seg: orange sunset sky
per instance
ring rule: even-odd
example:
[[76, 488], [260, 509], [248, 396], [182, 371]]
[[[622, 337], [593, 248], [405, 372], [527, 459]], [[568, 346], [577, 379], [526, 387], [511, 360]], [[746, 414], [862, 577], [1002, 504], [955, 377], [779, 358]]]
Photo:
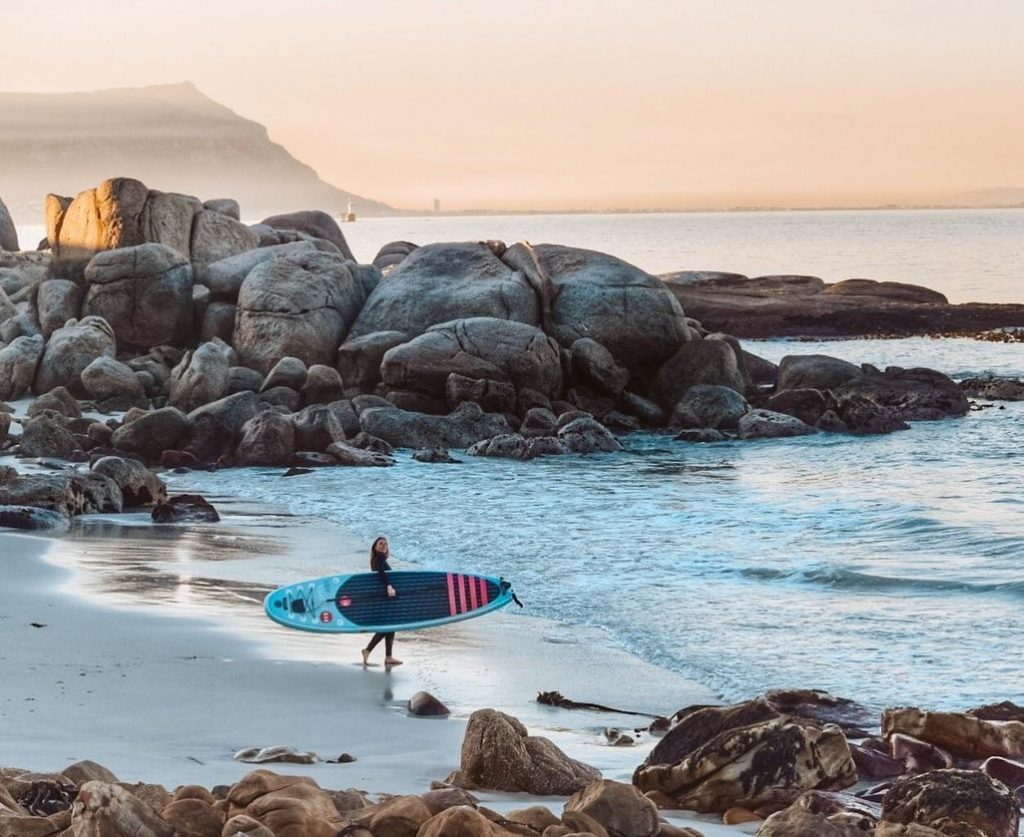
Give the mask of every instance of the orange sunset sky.
[[697, 0], [571, 0], [290, 0], [91, 0], [2, 0], [5, 40], [0, 89], [49, 92], [193, 81], [207, 95], [268, 126], [271, 136], [337, 186], [401, 207], [426, 207], [438, 196], [446, 208], [678, 208], [744, 205], [855, 205], [939, 200], [966, 190], [1024, 185], [1024, 2], [1020, 0]]

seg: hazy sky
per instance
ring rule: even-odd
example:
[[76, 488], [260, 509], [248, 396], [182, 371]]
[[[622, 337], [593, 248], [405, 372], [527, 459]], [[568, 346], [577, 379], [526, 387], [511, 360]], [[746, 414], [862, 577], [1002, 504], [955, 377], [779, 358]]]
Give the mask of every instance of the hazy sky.
[[0, 84], [5, 91], [61, 91], [193, 81], [208, 95], [268, 127], [272, 136], [338, 186], [400, 206], [423, 207], [439, 196], [444, 207], [671, 207], [749, 203], [808, 204], [921, 199], [983, 187], [1024, 185], [1024, 0], [474, 0], [0, 0], [5, 33]]

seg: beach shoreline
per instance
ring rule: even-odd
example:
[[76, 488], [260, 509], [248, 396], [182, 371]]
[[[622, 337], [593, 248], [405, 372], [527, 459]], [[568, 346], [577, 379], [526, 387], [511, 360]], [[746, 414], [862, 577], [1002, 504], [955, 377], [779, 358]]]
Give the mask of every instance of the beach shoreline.
[[[324, 638], [273, 626], [259, 610], [235, 596], [219, 620], [199, 598], [189, 601], [181, 577], [158, 568], [162, 561], [176, 554], [179, 567], [190, 568], [189, 549], [208, 549], [218, 539], [241, 539], [246, 549], [260, 542], [273, 549], [309, 549], [333, 527], [279, 526], [238, 525], [229, 513], [220, 527], [172, 527], [179, 531], [147, 540], [140, 515], [80, 519], [65, 537], [49, 538], [0, 533], [0, 548], [8, 574], [10, 640], [5, 662], [23, 674], [4, 687], [2, 716], [13, 733], [0, 746], [0, 766], [55, 772], [82, 758], [98, 761], [126, 781], [212, 785], [235, 783], [258, 765], [285, 774], [309, 775], [326, 789], [359, 788], [371, 794], [422, 793], [457, 767], [466, 718], [477, 708], [494, 707], [520, 718], [534, 734], [546, 735], [571, 756], [598, 768], [606, 778], [627, 782], [655, 741], [642, 735], [635, 747], [609, 747], [600, 731], [611, 725], [627, 731], [645, 723], [642, 717], [555, 709], [535, 703], [536, 692], [555, 689], [572, 698], [643, 711], [670, 713], [685, 705], [715, 700], [704, 688], [600, 643], [592, 631], [569, 637], [557, 623], [503, 614], [401, 638], [398, 651], [407, 664], [391, 671], [357, 665], [361, 635]], [[244, 764], [231, 758], [242, 747], [290, 745], [332, 760], [345, 751], [357, 759], [350, 764]], [[135, 573], [131, 564], [140, 559], [166, 577], [163, 598], [116, 585]], [[406, 700], [425, 687], [453, 709], [447, 720], [415, 718], [405, 711]], [[697, 826], [708, 836], [745, 833], [706, 817], [671, 811], [672, 820]], [[483, 794], [486, 804], [499, 810], [558, 802], [519, 794]], [[363, 555], [354, 541], [339, 549], [343, 564]], [[108, 565], [127, 559], [118, 576]]]

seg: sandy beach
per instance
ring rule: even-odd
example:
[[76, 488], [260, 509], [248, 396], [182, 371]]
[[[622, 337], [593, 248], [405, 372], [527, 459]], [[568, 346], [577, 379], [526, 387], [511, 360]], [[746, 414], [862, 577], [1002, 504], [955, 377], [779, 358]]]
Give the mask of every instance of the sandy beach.
[[[124, 780], [211, 786], [236, 782], [254, 767], [231, 759], [243, 747], [285, 744], [316, 752], [325, 760], [346, 752], [357, 758], [349, 764], [266, 765], [281, 772], [311, 776], [326, 789], [359, 788], [371, 793], [420, 793], [457, 767], [466, 717], [477, 708], [495, 707], [521, 718], [534, 734], [546, 735], [572, 756], [598, 767], [606, 777], [626, 782], [653, 742], [641, 739], [634, 748], [605, 746], [601, 730], [612, 725], [625, 729], [643, 721], [629, 716], [551, 709], [534, 702], [538, 690], [557, 690], [569, 697], [638, 711], [663, 712], [714, 699], [703, 687], [601, 644], [599, 636], [567, 632], [552, 622], [506, 614], [400, 638], [399, 652], [407, 664], [390, 672], [355, 664], [364, 636], [321, 638], [272, 626], [257, 606], [260, 590], [227, 584], [231, 561], [261, 559], [273, 572], [273, 555], [287, 549], [332, 549], [343, 569], [361, 565], [363, 548], [335, 528], [273, 518], [256, 524], [251, 507], [242, 505], [218, 527], [150, 527], [144, 515], [78, 519], [66, 537], [49, 539], [3, 533], [0, 540], [8, 588], [6, 667], [19, 675], [6, 679], [0, 709], [8, 733], [0, 745], [0, 765], [52, 772], [85, 757], [102, 763]], [[419, 719], [406, 714], [406, 700], [425, 687], [454, 710], [448, 720]], [[487, 804], [502, 811], [540, 802], [558, 810], [560, 800], [485, 793]], [[707, 836], [753, 832], [718, 825], [714, 818], [671, 815], [672, 821], [697, 825]]]

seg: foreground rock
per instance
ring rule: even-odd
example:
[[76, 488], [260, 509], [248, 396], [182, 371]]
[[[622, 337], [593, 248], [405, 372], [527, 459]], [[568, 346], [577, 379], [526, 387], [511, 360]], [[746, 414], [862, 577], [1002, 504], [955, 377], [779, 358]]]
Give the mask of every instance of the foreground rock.
[[478, 405], [471, 403], [464, 403], [446, 416], [436, 416], [402, 410], [392, 407], [383, 407], [364, 410], [359, 417], [361, 429], [370, 435], [383, 440], [395, 448], [425, 449], [438, 447], [461, 449], [468, 448], [477, 442], [511, 432], [507, 420], [501, 415], [484, 413]]
[[683, 272], [661, 277], [688, 315], [697, 319], [708, 329], [726, 332], [741, 337], [810, 336], [902, 336], [920, 334], [964, 332], [973, 333], [1009, 326], [1024, 326], [1024, 305], [975, 304], [951, 305], [941, 294], [922, 287], [900, 283], [853, 279], [829, 285], [814, 276], [771, 276], [754, 278], [732, 275], [701, 277]]
[[61, 386], [66, 387], [75, 397], [84, 398], [89, 395], [81, 379], [81, 373], [95, 360], [100, 357], [116, 358], [116, 339], [113, 329], [104, 319], [94, 316], [88, 316], [78, 321], [72, 320], [53, 334], [48, 343], [39, 362], [33, 389], [35, 393], [41, 395]]
[[[960, 837], [1017, 837], [1020, 817], [1018, 800], [1007, 787], [978, 771], [956, 770], [941, 770], [899, 780], [885, 796], [882, 819], [876, 832], [877, 837], [927, 837], [931, 835], [956, 835]], [[922, 826], [927, 830], [915, 831], [913, 825]]]
[[930, 712], [914, 708], [887, 709], [882, 716], [882, 732], [887, 738], [899, 734], [910, 736], [941, 748], [954, 756], [969, 759], [979, 759], [995, 756], [1014, 758], [1024, 757], [1024, 720], [988, 720], [964, 713]]
[[538, 795], [570, 795], [600, 779], [599, 771], [568, 757], [547, 739], [528, 735], [526, 728], [514, 718], [491, 708], [473, 712], [468, 722], [462, 746], [460, 768], [447, 779], [448, 783], [467, 789], [482, 789], [511, 792], [523, 792]]

